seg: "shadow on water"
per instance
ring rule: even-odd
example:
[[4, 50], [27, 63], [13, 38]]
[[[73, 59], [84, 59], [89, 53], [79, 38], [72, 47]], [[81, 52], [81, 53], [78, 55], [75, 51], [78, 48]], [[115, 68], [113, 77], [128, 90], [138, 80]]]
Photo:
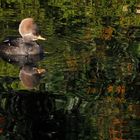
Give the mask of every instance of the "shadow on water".
[[55, 97], [51, 97], [48, 93], [42, 93], [38, 94], [38, 93], [24, 91], [20, 91], [20, 93], [2, 94], [0, 98], [1, 98], [1, 132], [2, 130], [4, 134], [3, 138], [7, 140], [14, 139], [24, 139], [28, 140], [35, 139], [63, 139], [64, 136], [62, 135], [64, 132], [64, 125], [63, 125], [65, 120], [64, 117], [63, 112], [59, 112], [62, 110], [56, 110], [55, 101]]
[[[29, 16], [37, 20], [44, 36], [48, 36], [47, 41], [43, 42], [42, 45], [46, 52], [44, 56], [7, 56], [1, 55], [0, 82], [0, 139], [5, 140], [31, 140], [35, 139], [76, 140], [140, 140], [140, 97], [139, 93], [140, 83], [140, 34], [139, 5], [138, 1], [109, 1], [104, 0], [100, 1], [63, 1], [47, 1], [31, 0], [23, 2], [12, 1], [0, 1], [1, 17], [0, 24], [2, 28], [0, 35], [0, 40], [9, 35], [14, 36], [18, 34], [16, 30], [21, 19]], [[17, 16], [14, 19], [15, 12]]]

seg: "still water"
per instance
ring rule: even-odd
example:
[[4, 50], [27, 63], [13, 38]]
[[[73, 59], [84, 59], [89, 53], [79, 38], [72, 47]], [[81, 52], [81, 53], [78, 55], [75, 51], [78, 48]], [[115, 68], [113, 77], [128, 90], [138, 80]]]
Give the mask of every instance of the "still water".
[[56, 140], [140, 140], [140, 134], [140, 73], [140, 3], [136, 0], [110, 0], [112, 1], [102, 0], [95, 1], [91, 0], [77, 1], [64, 0], [60, 1], [50, 0], [25, 0], [23, 1], [11, 0], [0, 1], [0, 40], [1, 42], [8, 37], [14, 37], [19, 36], [18, 29], [18, 25], [23, 18], [29, 17], [33, 17], [36, 21], [41, 31], [42, 36], [47, 37], [47, 41], [38, 41], [45, 48], [45, 54], [40, 56], [13, 56], [5, 57], [1, 55], [0, 65], [0, 140], [46, 140], [44, 139]]

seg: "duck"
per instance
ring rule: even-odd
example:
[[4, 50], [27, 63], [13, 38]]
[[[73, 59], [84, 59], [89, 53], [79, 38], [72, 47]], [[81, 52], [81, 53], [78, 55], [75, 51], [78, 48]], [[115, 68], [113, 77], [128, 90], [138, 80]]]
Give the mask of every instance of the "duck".
[[38, 27], [33, 18], [25, 18], [20, 22], [18, 31], [21, 36], [21, 37], [13, 39], [8, 39], [4, 41], [3, 42], [0, 46], [0, 53], [6, 55], [35, 55], [42, 54], [44, 52], [42, 46], [41, 46], [35, 41], [40, 40], [46, 40], [46, 38], [42, 37], [39, 33]]

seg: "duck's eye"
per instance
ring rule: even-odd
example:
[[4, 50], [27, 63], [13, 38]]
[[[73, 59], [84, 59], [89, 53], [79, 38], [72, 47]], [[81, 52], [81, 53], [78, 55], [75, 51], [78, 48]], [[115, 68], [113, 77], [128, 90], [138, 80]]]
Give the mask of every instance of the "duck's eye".
[[39, 31], [36, 24], [34, 24], [32, 28], [32, 33], [33, 35], [38, 36], [39, 35]]

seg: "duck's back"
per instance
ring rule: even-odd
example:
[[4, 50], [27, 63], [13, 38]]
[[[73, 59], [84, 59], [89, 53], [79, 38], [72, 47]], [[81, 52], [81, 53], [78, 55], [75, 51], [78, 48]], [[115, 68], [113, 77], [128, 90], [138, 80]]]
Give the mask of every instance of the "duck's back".
[[14, 39], [8, 39], [3, 42], [0, 46], [0, 53], [8, 55], [35, 55], [43, 53], [43, 50], [41, 46], [39, 46], [39, 44], [33, 41], [27, 42], [26, 42], [21, 38], [18, 38]]

